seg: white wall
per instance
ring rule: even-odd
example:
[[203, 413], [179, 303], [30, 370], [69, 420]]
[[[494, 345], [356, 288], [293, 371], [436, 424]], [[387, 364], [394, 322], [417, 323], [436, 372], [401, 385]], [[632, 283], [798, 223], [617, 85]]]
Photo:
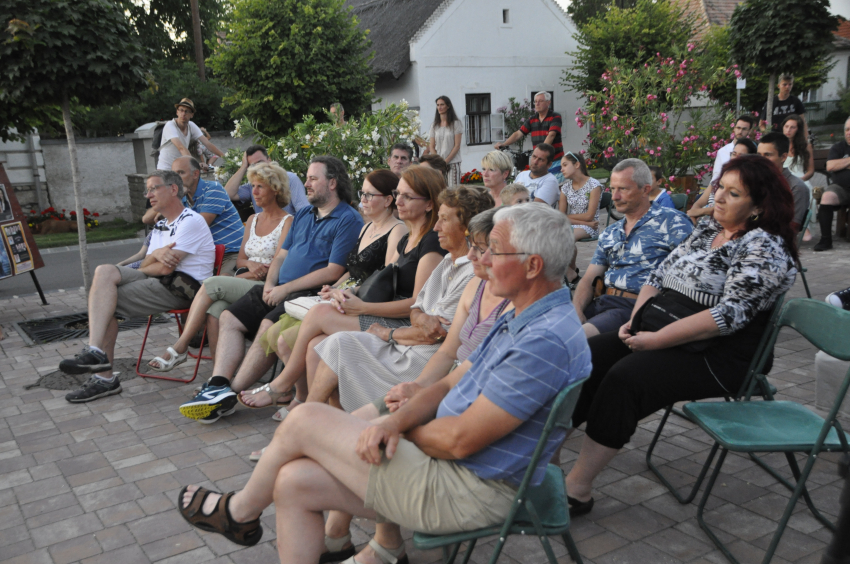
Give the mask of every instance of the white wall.
[[831, 58], [837, 63], [830, 73], [827, 82], [818, 89], [817, 101], [830, 100], [835, 100], [839, 98], [839, 90], [841, 86], [847, 86], [848, 66], [850, 62], [850, 50], [834, 51]]
[[[565, 150], [579, 150], [586, 133], [578, 129], [574, 120], [574, 112], [580, 105], [577, 96], [560, 84], [563, 72], [573, 61], [564, 52], [575, 50], [576, 44], [571, 34], [576, 33], [572, 23], [556, 4], [550, 0], [455, 0], [436, 21], [414, 37], [411, 46], [411, 55], [416, 73], [413, 77], [418, 85], [423, 131], [427, 133], [434, 114], [434, 99], [444, 94], [451, 99], [461, 120], [465, 114], [465, 95], [475, 93], [490, 93], [492, 114], [496, 108], [506, 105], [509, 97], [530, 98], [531, 91], [554, 90], [554, 108], [563, 118], [562, 134]], [[463, 173], [480, 167], [480, 158], [492, 149], [492, 145], [467, 146], [465, 135], [461, 152]], [[503, 9], [509, 10], [509, 24], [503, 24]], [[390, 96], [382, 91], [378, 94], [388, 100]]]

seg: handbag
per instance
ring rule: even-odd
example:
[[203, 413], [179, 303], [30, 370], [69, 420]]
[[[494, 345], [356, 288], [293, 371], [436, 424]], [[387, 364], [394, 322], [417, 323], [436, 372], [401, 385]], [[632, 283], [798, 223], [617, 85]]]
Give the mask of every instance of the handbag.
[[[647, 300], [634, 315], [631, 325], [631, 333], [635, 334], [640, 331], [655, 332], [672, 323], [710, 308], [690, 298], [681, 293], [671, 289], [665, 289], [660, 293]], [[699, 353], [717, 344], [719, 337], [709, 338], [679, 345], [680, 348], [688, 352]]]
[[170, 293], [181, 300], [192, 301], [202, 284], [191, 276], [181, 271], [173, 271], [172, 273], [159, 278], [160, 283], [167, 288]]
[[285, 302], [284, 305], [285, 313], [298, 320], [303, 320], [309, 310], [314, 306], [320, 303], [331, 303], [327, 300], [323, 300], [318, 296], [303, 296]]
[[376, 303], [390, 302], [395, 298], [398, 274], [398, 266], [395, 264], [390, 264], [374, 272], [362, 283], [357, 291], [357, 297], [365, 302]]

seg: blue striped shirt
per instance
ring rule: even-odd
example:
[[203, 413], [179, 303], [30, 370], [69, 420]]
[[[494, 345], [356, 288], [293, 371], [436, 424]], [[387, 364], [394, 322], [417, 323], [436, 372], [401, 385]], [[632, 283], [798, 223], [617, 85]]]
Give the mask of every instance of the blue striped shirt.
[[[197, 188], [194, 194], [191, 209], [197, 213], [211, 213], [217, 215], [209, 227], [216, 245], [225, 245], [225, 252], [239, 252], [244, 234], [244, 228], [239, 215], [221, 184], [217, 182], [199, 179]], [[184, 205], [188, 207], [186, 198], [184, 196]]]
[[[560, 289], [535, 302], [518, 316], [512, 310], [499, 318], [485, 339], [469, 358], [473, 365], [440, 404], [436, 417], [459, 416], [481, 395], [523, 422], [518, 428], [469, 457], [455, 461], [471, 470], [482, 479], [504, 480], [518, 486], [527, 468], [557, 394], [570, 383], [588, 376], [591, 370], [591, 357], [586, 338], [567, 289]], [[541, 483], [549, 460], [564, 437], [564, 430], [558, 429], [550, 435], [533, 477], [532, 486]]]

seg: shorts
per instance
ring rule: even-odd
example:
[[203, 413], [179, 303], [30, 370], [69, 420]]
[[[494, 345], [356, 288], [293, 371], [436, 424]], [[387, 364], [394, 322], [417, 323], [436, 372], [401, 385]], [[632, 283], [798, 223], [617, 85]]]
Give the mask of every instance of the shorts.
[[[379, 417], [384, 416], [390, 415], [390, 411], [385, 401], [385, 395], [375, 399], [372, 404], [376, 409], [378, 411]], [[455, 360], [450, 368], [449, 373], [456, 369], [462, 362], [458, 360]]]
[[377, 522], [392, 522], [416, 531], [432, 534], [442, 534], [474, 530], [503, 523], [516, 495], [516, 488], [503, 481], [481, 479], [469, 469], [453, 461], [431, 458], [408, 440], [401, 439], [392, 459], [384, 459], [380, 466], [371, 465], [368, 485], [364, 504], [378, 513]]
[[616, 331], [630, 319], [636, 300], [620, 296], [614, 296], [605, 294], [595, 299], [585, 308], [584, 313], [588, 323], [594, 326], [601, 333]]
[[247, 330], [247, 335], [255, 335], [263, 320], [266, 319], [276, 323], [285, 312], [284, 302], [283, 301], [276, 306], [270, 306], [263, 301], [263, 296], [264, 284], [254, 286], [242, 297], [229, 306], [227, 310], [243, 324]]
[[146, 317], [153, 314], [176, 309], [186, 309], [190, 307], [191, 301], [181, 299], [175, 296], [164, 286], [160, 282], [159, 278], [146, 275], [138, 270], [122, 266], [116, 266], [120, 273], [121, 279], [117, 288], [117, 301], [114, 316], [127, 319], [131, 318]]
[[214, 276], [205, 280], [203, 285], [205, 291], [209, 298], [213, 300], [212, 304], [206, 312], [214, 317], [219, 318], [222, 312], [242, 297], [253, 287], [258, 285], [262, 287], [264, 282], [251, 280], [229, 276]]
[[220, 271], [220, 276], [232, 277], [236, 269], [236, 262], [238, 258], [238, 251], [224, 254], [222, 263]]
[[839, 205], [844, 206], [850, 206], [850, 190], [847, 189], [837, 184], [830, 184], [825, 188], [824, 192], [834, 192], [837, 196], [839, 201]]

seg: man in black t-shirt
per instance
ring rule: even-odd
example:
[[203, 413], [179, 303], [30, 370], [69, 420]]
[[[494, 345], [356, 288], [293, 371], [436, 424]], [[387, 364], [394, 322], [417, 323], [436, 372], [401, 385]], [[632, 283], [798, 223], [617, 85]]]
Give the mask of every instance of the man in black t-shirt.
[[[794, 114], [798, 115], [804, 119], [805, 108], [802, 102], [795, 96], [791, 94], [794, 82], [794, 75], [786, 74], [781, 74], [779, 81], [779, 95], [774, 97], [773, 108], [772, 131], [781, 131], [781, 125], [784, 119], [789, 115]], [[767, 108], [766, 103], [762, 108], [761, 115], [760, 128], [763, 132], [766, 126]]]
[[832, 231], [833, 213], [836, 207], [850, 205], [850, 117], [844, 123], [844, 139], [831, 147], [827, 158], [826, 169], [831, 176], [831, 183], [824, 191], [820, 204], [817, 217], [821, 230], [821, 240], [814, 246], [814, 251], [824, 251], [832, 248]]

